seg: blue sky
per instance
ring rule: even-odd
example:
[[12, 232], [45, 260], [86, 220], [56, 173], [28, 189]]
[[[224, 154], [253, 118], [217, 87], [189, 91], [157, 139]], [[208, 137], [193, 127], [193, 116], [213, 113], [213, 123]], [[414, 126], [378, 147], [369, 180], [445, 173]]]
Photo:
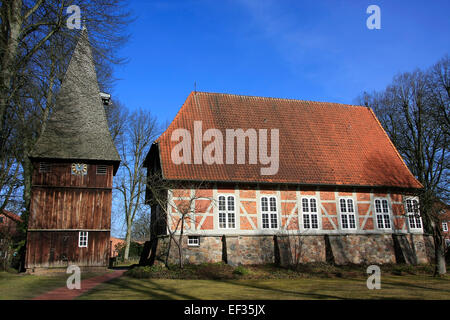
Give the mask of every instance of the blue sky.
[[[196, 83], [197, 91], [203, 91], [347, 103], [354, 103], [354, 98], [363, 92], [383, 89], [397, 73], [428, 67], [450, 51], [449, 33], [450, 29], [450, 1], [320, 1], [244, 0], [152, 1], [136, 0], [131, 2], [131, 7], [136, 19], [129, 27], [131, 38], [129, 42], [121, 51], [121, 55], [129, 59], [127, 64], [116, 67], [117, 82], [112, 94], [130, 108], [141, 107], [150, 111], [162, 122], [171, 121]], [[366, 26], [367, 15], [366, 10], [370, 4], [377, 4], [381, 10], [381, 30], [369, 30]]]
[[[388, 85], [396, 74], [430, 66], [450, 51], [449, 33], [450, 29], [450, 1], [377, 1], [336, 1], [229, 0], [165, 1], [134, 0], [130, 5], [136, 19], [129, 27], [131, 38], [129, 42], [121, 51], [121, 55], [129, 59], [127, 64], [116, 67], [115, 74], [118, 80], [112, 94], [131, 109], [140, 107], [150, 111], [162, 123], [171, 122], [196, 83], [197, 91], [204, 91], [355, 104], [355, 98], [365, 91], [381, 90]], [[370, 4], [377, 4], [381, 10], [381, 30], [369, 30], [366, 26], [367, 15], [366, 10]], [[118, 235], [123, 233], [123, 223], [113, 218], [113, 234]]]

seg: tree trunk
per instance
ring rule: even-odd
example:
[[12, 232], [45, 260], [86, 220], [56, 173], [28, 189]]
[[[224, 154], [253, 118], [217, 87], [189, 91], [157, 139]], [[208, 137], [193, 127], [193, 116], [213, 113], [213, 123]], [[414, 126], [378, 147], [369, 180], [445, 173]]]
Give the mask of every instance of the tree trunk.
[[9, 104], [10, 98], [9, 96], [15, 70], [14, 71], [15, 65], [14, 61], [16, 57], [18, 48], [20, 32], [22, 27], [22, 19], [21, 15], [22, 7], [22, 0], [13, 0], [8, 4], [3, 1], [2, 9], [8, 12], [9, 9], [8, 19], [2, 23], [8, 24], [9, 31], [8, 38], [4, 40], [1, 58], [1, 64], [2, 68], [0, 74], [0, 132], [4, 131], [3, 130], [4, 119], [6, 114], [6, 109]]
[[124, 260], [128, 260], [129, 258], [129, 254], [131, 242], [131, 223], [127, 223], [126, 240], [125, 238], [126, 243], [124, 255]]
[[446, 274], [445, 248], [444, 245], [442, 236], [440, 234], [440, 230], [436, 230], [436, 228], [440, 228], [440, 224], [435, 224], [434, 229], [434, 236], [433, 234], [435, 249], [435, 262], [436, 262], [434, 275], [437, 276], [441, 276], [445, 274]]
[[172, 235], [169, 230], [170, 237], [169, 235], [169, 242], [167, 250], [167, 252], [165, 260], [165, 265], [169, 270], [169, 259], [171, 247], [172, 241]]
[[27, 224], [30, 208], [31, 198], [32, 176], [32, 164], [28, 157], [26, 155], [23, 160], [23, 164], [22, 165], [23, 169], [24, 189], [23, 194], [23, 198], [25, 210], [25, 222], [27, 226]]
[[184, 222], [184, 215], [182, 218], [182, 222], [181, 227], [179, 239], [179, 263], [180, 269], [183, 269], [183, 240], [182, 242], [183, 238]]

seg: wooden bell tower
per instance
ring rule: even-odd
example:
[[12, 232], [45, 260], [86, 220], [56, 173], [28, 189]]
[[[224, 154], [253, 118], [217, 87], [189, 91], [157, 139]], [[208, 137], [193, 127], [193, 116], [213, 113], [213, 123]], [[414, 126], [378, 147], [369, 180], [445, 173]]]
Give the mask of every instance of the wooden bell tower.
[[33, 165], [31, 205], [27, 234], [26, 268], [29, 273], [52, 268], [65, 268], [69, 265], [76, 264], [82, 269], [103, 268], [108, 267], [113, 178], [120, 164], [120, 158], [109, 131], [105, 112], [99, 88], [87, 31], [83, 30], [74, 51], [57, 97], [55, 106], [42, 134], [29, 157]]

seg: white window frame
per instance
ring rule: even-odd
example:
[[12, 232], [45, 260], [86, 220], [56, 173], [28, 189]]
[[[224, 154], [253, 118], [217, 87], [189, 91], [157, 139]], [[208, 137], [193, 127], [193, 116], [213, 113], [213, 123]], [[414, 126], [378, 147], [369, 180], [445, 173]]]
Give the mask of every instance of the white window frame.
[[87, 248], [88, 246], [88, 231], [79, 231], [78, 246], [80, 248]]
[[448, 232], [448, 223], [446, 222], [442, 222], [442, 229], [444, 232]]
[[[221, 194], [217, 196], [218, 202], [218, 228], [221, 229], [236, 229], [236, 199], [234, 195], [226, 194]], [[225, 199], [225, 209], [221, 209], [220, 198], [222, 197], [226, 198]], [[229, 205], [229, 201], [228, 203], [229, 198], [233, 198], [233, 208], [234, 209], [230, 210]], [[225, 219], [225, 223], [224, 227], [222, 224], [224, 218]]]
[[200, 246], [200, 237], [198, 236], [188, 236], [188, 243], [187, 241], [188, 246], [193, 246], [197, 247]]
[[[302, 227], [305, 230], [320, 230], [321, 226], [319, 212], [319, 204], [317, 198], [312, 196], [303, 196], [300, 200], [300, 204], [302, 216], [301, 215]], [[312, 203], [314, 199], [315, 205], [315, 210], [313, 213], [312, 208]], [[316, 219], [316, 227], [314, 227], [313, 218], [314, 215]], [[304, 206], [306, 202], [307, 206]]]
[[[338, 205], [339, 209], [339, 215], [340, 225], [342, 230], [357, 230], [358, 226], [356, 211], [356, 207], [355, 200], [351, 197], [339, 197], [337, 205]], [[350, 213], [349, 209], [349, 202], [351, 202], [352, 210]], [[341, 201], [344, 201], [345, 208], [343, 209], [341, 205]], [[347, 227], [344, 226], [346, 223]], [[344, 217], [346, 221], [344, 222]], [[352, 225], [352, 221], [353, 223], [353, 228]]]
[[[263, 195], [265, 196], [261, 196], [259, 202], [260, 202], [261, 218], [261, 229], [268, 230], [278, 230], [280, 225], [279, 220], [278, 200], [276, 196], [268, 195]], [[265, 212], [263, 205], [263, 199], [267, 199], [267, 209]], [[271, 202], [272, 198], [273, 199], [275, 200], [275, 209], [274, 211]], [[264, 227], [265, 224], [269, 225], [268, 226]], [[267, 220], [267, 223], [265, 223], [265, 220]], [[276, 224], [276, 226], [273, 225]]]
[[[373, 203], [374, 207], [375, 223], [377, 227], [377, 229], [382, 230], [392, 230], [393, 228], [393, 223], [391, 217], [391, 210], [389, 200], [386, 198], [375, 198]], [[381, 212], [377, 212], [377, 201], [380, 201], [380, 206]], [[388, 212], [386, 213], [383, 205], [383, 201], [386, 201], [387, 207]], [[383, 227], [379, 227], [379, 216], [381, 216], [381, 220]], [[387, 223], [389, 223], [389, 227], [386, 227]]]
[[[417, 198], [414, 198], [410, 197], [405, 199], [405, 210], [408, 222], [409, 229], [412, 230], [423, 230], [423, 224], [420, 213], [420, 209], [419, 209], [417, 215], [414, 211], [414, 205], [413, 203], [409, 204], [407, 203], [410, 202], [416, 201], [418, 208], [419, 208], [419, 202]], [[420, 225], [420, 227], [416, 226]]]

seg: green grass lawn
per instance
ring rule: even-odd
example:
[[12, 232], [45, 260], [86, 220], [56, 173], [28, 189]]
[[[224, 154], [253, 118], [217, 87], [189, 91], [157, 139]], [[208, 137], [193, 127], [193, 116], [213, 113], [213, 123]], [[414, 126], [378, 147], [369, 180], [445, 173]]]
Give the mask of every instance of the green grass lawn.
[[[12, 273], [4, 272], [0, 272], [0, 300], [22, 300], [31, 299], [39, 295], [60, 287], [66, 286], [66, 282], [69, 275], [63, 272], [58, 274], [50, 275], [35, 275]], [[87, 273], [81, 276], [81, 280], [99, 275], [98, 273]]]
[[209, 299], [218, 300], [239, 299], [248, 300], [267, 299], [271, 300], [276, 299], [286, 300], [291, 299], [450, 299], [450, 275], [443, 278], [434, 278], [428, 275], [407, 275], [401, 276], [387, 275], [381, 277], [381, 290], [368, 290], [366, 286], [366, 278], [360, 277], [351, 279], [345, 278], [314, 278], [251, 280], [188, 280], [166, 279], [137, 279], [125, 276], [100, 285], [89, 292], [79, 297], [79, 299], [114, 299], [118, 300], [127, 299]]

